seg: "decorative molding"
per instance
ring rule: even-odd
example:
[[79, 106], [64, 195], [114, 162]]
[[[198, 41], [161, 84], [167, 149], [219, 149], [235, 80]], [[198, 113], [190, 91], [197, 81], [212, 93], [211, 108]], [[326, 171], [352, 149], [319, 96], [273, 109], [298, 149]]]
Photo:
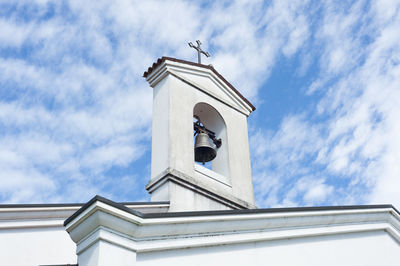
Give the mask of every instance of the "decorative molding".
[[[17, 229], [40, 228], [51, 228], [58, 227], [62, 228], [64, 220], [72, 215], [84, 206], [84, 204], [63, 204], [58, 206], [55, 204], [47, 204], [40, 205], [36, 204], [28, 205], [22, 205], [18, 208], [19, 205], [14, 204], [12, 205], [3, 205], [0, 209], [0, 230]], [[135, 210], [139, 210], [143, 213], [150, 213], [152, 212], [163, 213], [167, 211], [169, 207], [169, 202], [143, 202], [135, 203], [129, 202], [131, 203], [119, 203], [130, 209]]]
[[78, 246], [78, 254], [98, 241], [105, 241], [136, 252], [144, 252], [186, 248], [221, 245], [295, 238], [379, 231], [384, 231], [391, 235], [400, 244], [400, 223], [399, 214], [392, 208], [332, 210], [321, 211], [317, 210], [292, 212], [232, 214], [220, 215], [208, 215], [187, 217], [145, 218], [138, 216], [134, 213], [126, 211], [97, 200], [76, 218], [67, 225], [67, 230]]
[[[217, 75], [213, 69], [202, 66], [184, 63], [180, 61], [174, 61], [170, 58], [165, 58], [146, 78], [150, 85], [152, 87], [156, 86], [164, 77], [170, 74], [184, 82], [189, 85], [205, 93], [215, 99], [231, 107], [247, 116], [253, 111], [255, 110], [254, 106], [250, 105], [245, 101], [243, 96], [239, 95], [236, 89], [232, 90], [231, 85], [227, 83], [226, 79], [225, 81], [221, 79], [222, 75]], [[211, 79], [215, 85], [217, 87], [221, 90], [230, 95], [233, 100], [240, 108], [236, 107], [229, 103], [225, 101], [219, 96], [213, 93], [207, 89], [200, 86], [196, 83], [187, 79], [181, 75], [179, 75], [178, 71], [189, 71], [197, 73], [198, 76], [201, 72], [202, 75]]]
[[256, 206], [244, 201], [229, 194], [225, 193], [221, 191], [217, 191], [206, 183], [201, 183], [197, 180], [181, 172], [171, 168], [167, 168], [155, 178], [152, 179], [146, 186], [146, 190], [151, 193], [166, 182], [170, 181], [180, 185], [186, 188], [196, 192], [202, 195], [234, 209], [255, 209]]

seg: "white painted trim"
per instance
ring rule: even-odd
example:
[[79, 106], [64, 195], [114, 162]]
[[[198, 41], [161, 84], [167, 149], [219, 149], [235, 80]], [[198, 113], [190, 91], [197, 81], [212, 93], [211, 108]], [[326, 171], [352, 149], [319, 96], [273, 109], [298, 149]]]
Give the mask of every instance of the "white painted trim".
[[[208, 90], [199, 86], [195, 83], [193, 81], [189, 81], [185, 78], [178, 74], [177, 71], [186, 72], [207, 77], [211, 79], [217, 87], [218, 87], [223, 91], [228, 94], [233, 101], [240, 106], [240, 111], [248, 116], [252, 112], [252, 108], [242, 99], [223, 81], [210, 69], [187, 64], [173, 61], [167, 59], [162, 63], [147, 76], [147, 80], [152, 88], [168, 74], [168, 72], [178, 76], [188, 82], [192, 84], [199, 89], [204, 91], [208, 94]], [[222, 100], [217, 94], [212, 96]], [[233, 108], [239, 111], [238, 107], [234, 107], [229, 104]], [[224, 101], [222, 102], [228, 104]]]
[[[44, 228], [64, 227], [63, 225], [64, 221], [83, 206], [83, 203], [82, 206], [58, 206], [24, 207], [19, 208], [13, 207], [10, 208], [6, 207], [0, 208], [0, 230], [15, 229]], [[150, 204], [152, 205], [141, 204], [137, 205], [133, 204], [129, 204], [123, 205], [128, 208], [145, 212], [165, 212], [170, 205], [166, 203], [164, 204]]]
[[141, 224], [143, 221], [143, 219], [137, 216], [124, 211], [104, 203], [100, 201], [96, 201], [91, 205], [83, 212], [77, 216], [74, 220], [67, 224], [66, 229], [68, 232], [70, 231], [80, 223], [85, 220], [90, 216], [97, 211], [102, 211], [106, 213], [111, 214], [118, 217], [133, 223], [137, 224]]
[[164, 236], [160, 236], [156, 238], [146, 239], [137, 238], [116, 232], [116, 231], [106, 227], [100, 227], [78, 244], [77, 251], [78, 255], [100, 240], [137, 252], [146, 252], [209, 246], [236, 244], [251, 242], [268, 241], [283, 239], [333, 235], [377, 231], [386, 231], [394, 237], [400, 243], [400, 234], [394, 227], [387, 223], [371, 223], [369, 224], [356, 224], [333, 226], [324, 226], [308, 228], [300, 228], [281, 230], [265, 230], [261, 231], [257, 230], [242, 232], [234, 232], [215, 234], [216, 233], [204, 234], [194, 234], [171, 238]]
[[[187, 217], [179, 217], [157, 218], [148, 218], [142, 223], [147, 224], [166, 224], [171, 223], [173, 224], [181, 222], [187, 223], [190, 222], [201, 222], [222, 221], [220, 220], [229, 221], [252, 220], [266, 219], [271, 218], [286, 218], [303, 217], [320, 216], [324, 216], [344, 214], [377, 214], [379, 213], [384, 214], [389, 212], [395, 216], [391, 211], [391, 208], [377, 208], [377, 209], [335, 210], [327, 210], [323, 211], [319, 210], [315, 211], [284, 212], [261, 213], [241, 214], [214, 215], [210, 215]], [[400, 220], [400, 217], [395, 217], [399, 220]]]
[[[50, 207], [46, 206], [40, 207], [22, 207], [20, 208], [16, 207], [12, 207], [10, 208], [6, 207], [0, 208], [0, 220], [1, 220], [3, 213], [12, 213], [12, 212], [16, 213], [41, 212], [49, 212], [53, 213], [56, 211], [76, 211], [80, 209], [84, 204], [83, 204], [79, 206], [72, 206]], [[162, 203], [158, 204], [122, 204], [128, 208], [136, 210], [137, 209], [159, 208], [167, 207], [170, 205], [167, 203]]]
[[[236, 244], [251, 242], [268, 241], [292, 238], [299, 238], [330, 235], [354, 233], [372, 231], [387, 230], [390, 226], [385, 223], [380, 224], [353, 225], [345, 226], [339, 226], [330, 228], [323, 227], [315, 228], [293, 229], [274, 231], [265, 231], [261, 232], [259, 231], [240, 233], [235, 233], [215, 235], [216, 234], [209, 235], [195, 236], [183, 238], [178, 238], [158, 240], [151, 240], [142, 242], [138, 242], [136, 252], [144, 252], [197, 247]], [[395, 234], [395, 235], [399, 242], [399, 234]]]
[[4, 221], [0, 222], [0, 230], [15, 229], [19, 229], [38, 228], [42, 228], [59, 227], [63, 227], [63, 225], [64, 219], [59, 219], [55, 220], [32, 220], [24, 221], [26, 220], [21, 221], [15, 220], [17, 221], [8, 221], [4, 222]]
[[216, 191], [211, 185], [189, 176], [181, 172], [171, 168], [167, 168], [160, 174], [156, 177], [150, 180], [150, 182], [145, 186], [149, 193], [151, 193], [166, 182], [171, 181], [184, 187], [185, 187], [214, 200], [233, 209], [255, 209], [255, 206], [232, 195], [221, 191]]
[[60, 207], [30, 207], [14, 208], [16, 207], [10, 208], [0, 208], [0, 216], [1, 214], [1, 213], [10, 212], [28, 212], [47, 211], [51, 212], [56, 211], [72, 210], [75, 211], [79, 209], [84, 205], [82, 203], [82, 206]]
[[[289, 212], [216, 215], [188, 217], [142, 218], [109, 205], [102, 202], [96, 202], [83, 213], [72, 221], [67, 227], [67, 231], [72, 235], [75, 229], [81, 232], [72, 239], [77, 243], [79, 252], [83, 251], [98, 241], [102, 240], [138, 252], [144, 252], [217, 245], [221, 245], [282, 239], [365, 232], [376, 231], [386, 231], [400, 244], [400, 224], [399, 215], [391, 208], [363, 209], [347, 210], [307, 211]], [[94, 215], [95, 223], [99, 226], [91, 227], [84, 222], [90, 215]]]

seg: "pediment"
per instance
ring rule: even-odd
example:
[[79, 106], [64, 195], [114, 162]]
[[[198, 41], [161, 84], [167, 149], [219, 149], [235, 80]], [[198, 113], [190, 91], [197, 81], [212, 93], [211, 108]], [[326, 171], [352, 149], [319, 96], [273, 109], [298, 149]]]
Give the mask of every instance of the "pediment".
[[243, 96], [211, 66], [204, 65], [172, 58], [163, 57], [156, 62], [144, 74], [152, 87], [167, 74], [171, 74], [182, 81], [206, 93], [248, 116], [251, 112], [255, 110], [255, 107]]

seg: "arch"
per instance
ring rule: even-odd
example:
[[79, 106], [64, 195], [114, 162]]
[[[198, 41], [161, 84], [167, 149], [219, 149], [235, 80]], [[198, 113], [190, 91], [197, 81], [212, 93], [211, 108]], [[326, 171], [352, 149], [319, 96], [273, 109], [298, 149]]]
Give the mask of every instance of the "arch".
[[215, 133], [217, 139], [221, 139], [222, 143], [221, 147], [217, 149], [217, 155], [215, 159], [211, 161], [211, 170], [229, 179], [229, 165], [228, 150], [229, 148], [227, 136], [227, 129], [226, 124], [223, 118], [217, 110], [212, 106], [208, 104], [203, 102], [198, 102], [194, 107], [193, 111], [193, 115], [199, 117], [204, 126]]

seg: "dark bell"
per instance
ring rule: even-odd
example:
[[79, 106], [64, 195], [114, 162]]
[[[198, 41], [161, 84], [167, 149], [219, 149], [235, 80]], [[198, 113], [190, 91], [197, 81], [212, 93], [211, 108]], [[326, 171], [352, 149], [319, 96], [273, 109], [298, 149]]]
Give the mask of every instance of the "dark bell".
[[208, 134], [200, 132], [196, 137], [195, 142], [195, 161], [203, 163], [208, 162], [212, 160], [216, 157], [216, 150]]

